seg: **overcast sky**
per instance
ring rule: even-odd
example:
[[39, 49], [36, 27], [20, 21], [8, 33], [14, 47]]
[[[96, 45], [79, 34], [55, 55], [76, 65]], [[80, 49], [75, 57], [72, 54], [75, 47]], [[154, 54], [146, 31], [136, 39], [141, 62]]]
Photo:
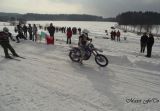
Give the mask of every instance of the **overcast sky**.
[[122, 12], [129, 11], [153, 11], [160, 12], [160, 0], [0, 0], [0, 12], [5, 12], [24, 13], [29, 13], [54, 14], [89, 14], [101, 16], [106, 17], [114, 17], [118, 14]]

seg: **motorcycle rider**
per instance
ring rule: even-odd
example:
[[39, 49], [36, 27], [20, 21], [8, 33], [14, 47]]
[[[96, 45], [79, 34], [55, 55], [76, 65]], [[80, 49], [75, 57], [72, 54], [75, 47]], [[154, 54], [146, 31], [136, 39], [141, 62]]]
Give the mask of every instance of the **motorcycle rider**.
[[87, 43], [88, 41], [92, 41], [92, 39], [88, 37], [88, 35], [89, 31], [86, 29], [85, 29], [81, 32], [83, 33], [79, 36], [79, 40], [78, 45], [80, 49], [81, 55], [80, 61], [81, 65], [85, 54], [85, 52], [87, 47]]

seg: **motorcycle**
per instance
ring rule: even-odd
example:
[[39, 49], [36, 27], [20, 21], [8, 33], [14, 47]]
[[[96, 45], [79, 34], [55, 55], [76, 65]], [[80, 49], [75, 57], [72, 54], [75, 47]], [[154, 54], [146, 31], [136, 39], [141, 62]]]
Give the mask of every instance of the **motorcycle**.
[[[89, 60], [89, 59], [93, 53], [94, 57], [95, 55], [95, 61], [99, 66], [104, 67], [108, 65], [108, 61], [107, 57], [103, 55], [98, 53], [99, 52], [104, 52], [102, 50], [95, 48], [93, 44], [91, 42], [89, 43], [88, 44], [85, 49], [85, 54], [83, 58], [83, 60]], [[69, 55], [70, 59], [75, 62], [80, 62], [81, 55], [81, 51], [79, 47], [74, 47], [70, 50]]]

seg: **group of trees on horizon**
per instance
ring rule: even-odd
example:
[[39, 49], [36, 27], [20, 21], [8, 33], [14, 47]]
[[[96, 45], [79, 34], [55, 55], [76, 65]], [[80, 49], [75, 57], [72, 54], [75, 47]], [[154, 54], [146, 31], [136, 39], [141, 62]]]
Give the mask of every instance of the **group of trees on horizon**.
[[158, 34], [160, 22], [160, 13], [154, 12], [148, 12], [150, 11], [144, 12], [134, 12], [128, 11], [130, 12], [125, 12], [121, 14], [119, 14], [116, 18], [117, 21], [119, 26], [125, 30], [129, 30], [127, 28], [128, 26], [131, 27], [131, 31], [134, 32], [136, 31], [134, 30], [138, 28], [139, 29], [139, 33], [142, 33], [142, 30], [145, 30], [147, 32], [152, 32], [153, 27], [154, 28], [156, 29], [156, 33]]
[[20, 20], [24, 19], [22, 20], [30, 21], [34, 20], [35, 21], [41, 21], [39, 20], [46, 21], [115, 21], [115, 18], [104, 18], [101, 16], [90, 15], [84, 14], [43, 14], [29, 13], [25, 14], [11, 13], [5, 13], [1, 12], [0, 15], [0, 21], [7, 21]]

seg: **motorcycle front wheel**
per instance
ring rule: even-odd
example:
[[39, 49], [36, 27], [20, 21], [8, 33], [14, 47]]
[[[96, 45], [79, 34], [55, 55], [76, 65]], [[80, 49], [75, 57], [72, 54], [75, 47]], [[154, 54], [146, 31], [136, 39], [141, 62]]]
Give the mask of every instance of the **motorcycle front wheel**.
[[95, 56], [95, 61], [99, 66], [104, 67], [108, 65], [108, 61], [107, 57], [106, 57], [103, 55], [99, 54]]

